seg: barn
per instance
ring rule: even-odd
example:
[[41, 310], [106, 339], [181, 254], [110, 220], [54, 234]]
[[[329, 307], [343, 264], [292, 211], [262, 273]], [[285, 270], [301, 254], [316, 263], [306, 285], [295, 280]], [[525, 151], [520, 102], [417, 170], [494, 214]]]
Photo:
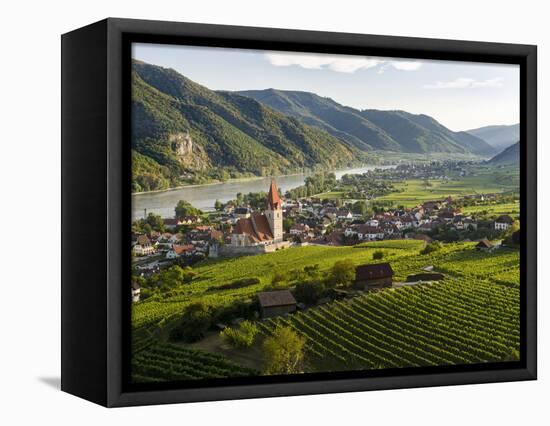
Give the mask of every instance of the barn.
[[366, 290], [378, 289], [383, 288], [387, 288], [392, 286], [392, 280], [394, 273], [389, 263], [382, 263], [378, 264], [367, 264], [358, 266], [356, 270], [355, 287], [359, 289]]
[[260, 311], [262, 318], [268, 318], [282, 315], [296, 311], [296, 301], [290, 290], [281, 290], [277, 291], [270, 291], [258, 293], [259, 304], [260, 306]]

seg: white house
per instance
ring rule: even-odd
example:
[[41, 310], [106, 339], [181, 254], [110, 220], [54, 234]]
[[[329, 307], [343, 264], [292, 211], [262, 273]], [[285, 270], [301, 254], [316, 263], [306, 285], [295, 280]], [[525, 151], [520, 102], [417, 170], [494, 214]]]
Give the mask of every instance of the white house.
[[508, 215], [502, 215], [495, 220], [494, 226], [495, 230], [506, 230], [511, 227], [514, 222], [513, 218]]
[[148, 255], [154, 253], [155, 249], [148, 237], [145, 235], [140, 235], [137, 239], [136, 243], [133, 247], [133, 251], [135, 255], [140, 256]]

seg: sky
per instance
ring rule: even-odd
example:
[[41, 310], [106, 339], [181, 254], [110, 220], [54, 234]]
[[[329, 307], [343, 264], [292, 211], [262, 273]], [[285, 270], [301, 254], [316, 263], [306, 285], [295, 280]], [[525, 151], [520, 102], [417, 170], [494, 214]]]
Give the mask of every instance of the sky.
[[467, 130], [488, 125], [519, 123], [519, 66], [511, 65], [373, 57], [285, 52], [205, 47], [165, 45], [139, 43], [132, 46], [132, 58], [164, 67], [172, 68], [194, 81], [213, 90], [256, 90], [269, 88], [306, 91], [330, 98], [341, 104], [359, 109], [404, 110], [412, 113], [430, 115], [453, 131]]

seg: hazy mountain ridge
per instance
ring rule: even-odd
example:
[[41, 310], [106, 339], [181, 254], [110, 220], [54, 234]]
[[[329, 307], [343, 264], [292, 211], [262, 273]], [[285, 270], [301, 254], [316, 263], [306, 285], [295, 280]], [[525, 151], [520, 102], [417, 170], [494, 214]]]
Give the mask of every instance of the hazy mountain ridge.
[[411, 153], [428, 153], [432, 152], [455, 153], [472, 153], [476, 155], [489, 156], [496, 153], [495, 149], [481, 139], [464, 132], [454, 132], [440, 124], [434, 119], [426, 115], [417, 115], [401, 111], [359, 110], [342, 105], [329, 98], [325, 98], [309, 92], [268, 89], [258, 90], [240, 91], [236, 93], [253, 98], [262, 103], [285, 114], [295, 117], [308, 124], [322, 129], [337, 137], [341, 138], [360, 149], [367, 150], [384, 150]]
[[515, 124], [513, 125], [491, 125], [469, 130], [466, 132], [468, 133], [482, 139], [499, 151], [501, 151], [517, 142], [519, 139], [519, 124]]

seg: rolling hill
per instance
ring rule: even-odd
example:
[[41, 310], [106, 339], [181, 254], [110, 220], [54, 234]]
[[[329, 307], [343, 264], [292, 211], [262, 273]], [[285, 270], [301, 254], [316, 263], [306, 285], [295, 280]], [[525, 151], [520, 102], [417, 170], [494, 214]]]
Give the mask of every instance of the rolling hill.
[[520, 155], [519, 152], [519, 142], [517, 142], [489, 160], [488, 164], [499, 165], [518, 164]]
[[227, 92], [215, 92], [188, 79], [174, 70], [135, 61], [133, 65], [132, 116], [132, 133], [134, 192], [168, 188], [185, 183], [198, 183], [209, 180], [243, 176], [277, 175], [307, 168], [331, 169], [355, 164], [366, 159], [366, 155], [343, 140], [317, 128], [306, 125], [295, 118], [286, 116], [250, 98]]
[[359, 110], [342, 105], [329, 98], [325, 98], [309, 92], [268, 89], [260, 90], [241, 91], [237, 93], [254, 99], [284, 114], [297, 118], [306, 124], [320, 128], [362, 150], [378, 150], [411, 153], [471, 153], [482, 156], [490, 156], [496, 153], [495, 149], [479, 138], [465, 132], [454, 132], [448, 129], [427, 115], [416, 115], [401, 111]]
[[519, 124], [512, 125], [499, 125], [487, 126], [475, 129], [468, 130], [467, 133], [482, 139], [499, 151], [503, 150], [517, 142], [519, 139]]

